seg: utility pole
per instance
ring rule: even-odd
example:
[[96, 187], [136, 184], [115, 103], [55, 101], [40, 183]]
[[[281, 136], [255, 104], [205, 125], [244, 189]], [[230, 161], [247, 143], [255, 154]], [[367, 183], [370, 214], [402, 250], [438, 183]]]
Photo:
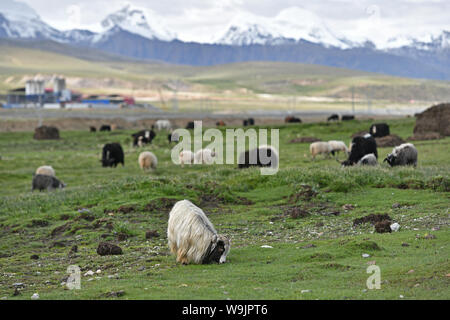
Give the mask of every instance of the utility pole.
[[353, 85], [351, 89], [352, 97], [352, 112], [353, 116], [355, 114], [355, 110], [354, 97], [354, 87]]

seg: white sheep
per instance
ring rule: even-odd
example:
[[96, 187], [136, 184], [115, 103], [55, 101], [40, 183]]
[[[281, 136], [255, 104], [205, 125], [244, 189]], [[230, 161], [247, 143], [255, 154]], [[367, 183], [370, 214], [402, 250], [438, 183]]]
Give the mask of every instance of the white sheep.
[[51, 176], [55, 177], [55, 173], [54, 169], [50, 166], [45, 165], [43, 166], [38, 167], [35, 173], [37, 175], [39, 174], [44, 175]]
[[230, 242], [228, 238], [222, 235], [219, 235], [212, 224], [201, 209], [188, 200], [183, 200], [177, 202], [169, 213], [168, 229], [167, 230], [168, 242], [171, 252], [177, 256], [176, 261], [183, 264], [193, 263], [196, 264], [207, 264], [213, 262], [224, 263], [230, 248]]
[[343, 141], [331, 140], [332, 141], [328, 141], [329, 145], [330, 145], [332, 150], [331, 153], [338, 152], [342, 151], [346, 153], [344, 154], [348, 154], [349, 151], [347, 147]]
[[182, 167], [183, 167], [185, 163], [188, 164], [193, 164], [194, 162], [195, 157], [194, 153], [189, 150], [184, 150], [180, 152], [179, 156], [179, 160]]
[[156, 169], [157, 165], [157, 157], [152, 152], [146, 151], [141, 153], [140, 154], [138, 160], [139, 165], [141, 169], [146, 170], [151, 169]]
[[375, 166], [379, 163], [377, 163], [377, 159], [373, 153], [370, 153], [361, 158], [357, 163], [359, 165], [368, 165]]
[[197, 164], [211, 164], [214, 162], [214, 158], [216, 155], [217, 154], [213, 151], [209, 149], [199, 149], [195, 154], [194, 163]]
[[326, 156], [330, 156], [328, 155], [332, 152], [332, 148], [331, 145], [327, 142], [322, 142], [318, 141], [320, 142], [315, 142], [310, 145], [310, 152], [312, 156], [313, 159], [315, 159], [315, 156], [319, 154], [323, 154]]
[[168, 120], [157, 120], [155, 123], [155, 127], [157, 130], [161, 130], [164, 129], [168, 130], [172, 129], [172, 126], [170, 121]]

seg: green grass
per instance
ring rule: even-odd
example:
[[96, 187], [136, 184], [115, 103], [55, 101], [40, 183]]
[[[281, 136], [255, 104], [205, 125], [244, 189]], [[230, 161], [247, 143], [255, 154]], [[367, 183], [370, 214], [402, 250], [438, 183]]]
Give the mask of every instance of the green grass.
[[[140, 149], [132, 149], [130, 134], [135, 131], [117, 131], [109, 133], [93, 133], [77, 131], [62, 132], [59, 141], [35, 141], [30, 133], [0, 133], [0, 186], [3, 194], [0, 200], [0, 298], [5, 296], [9, 299], [29, 299], [35, 291], [44, 299], [112, 299], [105, 296], [110, 291], [125, 290], [124, 299], [397, 299], [402, 295], [407, 299], [449, 299], [449, 173], [450, 139], [414, 142], [420, 152], [418, 168], [390, 168], [383, 164], [375, 168], [343, 168], [333, 159], [310, 160], [308, 144], [290, 144], [290, 140], [299, 136], [314, 136], [324, 140], [335, 139], [349, 142], [351, 134], [369, 128], [369, 121], [351, 121], [346, 123], [327, 124], [323, 123], [280, 126], [280, 170], [275, 176], [261, 176], [258, 169], [238, 170], [235, 165], [178, 167], [171, 162], [165, 133], [159, 134], [151, 146]], [[227, 263], [222, 265], [178, 265], [168, 250], [166, 232], [170, 200], [188, 199], [203, 208], [218, 231], [231, 236], [232, 246]], [[69, 185], [64, 191], [30, 193], [32, 172], [42, 164], [52, 165], [58, 177]], [[397, 233], [377, 234], [369, 223], [353, 227], [353, 220], [372, 213], [387, 214], [402, 227]], [[126, 155], [125, 166], [114, 169], [102, 168], [99, 161], [102, 144], [113, 141], [121, 142]], [[83, 273], [100, 269], [101, 273], [94, 276], [82, 276], [82, 290], [66, 290], [61, 284], [68, 266], [74, 264], [79, 265]], [[137, 164], [138, 153], [145, 149], [154, 152], [158, 158], [158, 169], [154, 172], [142, 173]], [[392, 132], [405, 139], [412, 134], [414, 119], [388, 120]], [[372, 262], [381, 268], [381, 290], [366, 290], [367, 268]], [[123, 256], [100, 256], [95, 252], [100, 241], [111, 241], [123, 248]], [[13, 283], [25, 283], [20, 295], [13, 297]], [[305, 217], [293, 217], [290, 213], [294, 207], [308, 212]], [[314, 197], [302, 196], [306, 183], [317, 193]], [[156, 230], [161, 236], [146, 240], [147, 230]], [[381, 160], [393, 148], [378, 148]], [[70, 247], [78, 245], [78, 252], [69, 255]], [[125, 234], [128, 238], [119, 242], [118, 234]], [[121, 206], [133, 208], [128, 212], [120, 211]], [[345, 204], [352, 204], [354, 209], [344, 210]], [[400, 208], [392, 208], [393, 203], [400, 203]], [[426, 238], [426, 234], [433, 234], [435, 238]], [[363, 253], [369, 254], [370, 258], [362, 258]], [[39, 256], [38, 260], [30, 259], [35, 254]], [[272, 248], [260, 248], [269, 244]]]

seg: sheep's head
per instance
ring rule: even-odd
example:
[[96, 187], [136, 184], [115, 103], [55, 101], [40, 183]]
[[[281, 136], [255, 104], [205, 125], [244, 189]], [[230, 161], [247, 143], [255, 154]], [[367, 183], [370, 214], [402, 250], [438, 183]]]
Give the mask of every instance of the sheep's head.
[[394, 166], [397, 158], [392, 154], [388, 154], [386, 158], [382, 161], [385, 162], [387, 162], [391, 167]]
[[222, 235], [215, 235], [212, 240], [210, 248], [210, 251], [208, 255], [205, 259], [203, 263], [208, 263], [212, 262], [221, 263], [225, 263], [226, 261], [226, 257], [230, 249], [230, 241], [226, 236]]

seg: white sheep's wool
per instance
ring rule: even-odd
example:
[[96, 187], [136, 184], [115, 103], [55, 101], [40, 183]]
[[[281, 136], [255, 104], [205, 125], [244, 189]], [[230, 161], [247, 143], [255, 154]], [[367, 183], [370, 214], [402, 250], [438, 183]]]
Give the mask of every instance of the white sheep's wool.
[[[212, 224], [201, 209], [188, 200], [183, 200], [177, 202], [172, 209], [169, 215], [168, 229], [167, 232], [169, 244], [171, 252], [177, 256], [177, 262], [185, 264], [192, 263], [199, 264], [213, 262], [225, 263], [227, 255], [230, 249], [230, 242], [226, 237], [219, 235]], [[223, 248], [219, 251], [216, 250], [220, 244]], [[216, 254], [212, 259], [211, 254]]]

